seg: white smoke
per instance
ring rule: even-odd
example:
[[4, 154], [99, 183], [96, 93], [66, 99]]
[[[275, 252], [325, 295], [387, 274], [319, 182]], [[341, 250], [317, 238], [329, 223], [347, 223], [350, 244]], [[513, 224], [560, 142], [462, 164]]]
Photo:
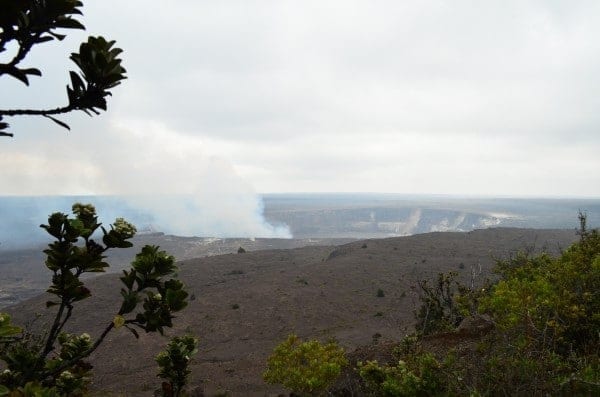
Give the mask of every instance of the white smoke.
[[[92, 139], [79, 131], [69, 136], [57, 136], [53, 142], [40, 144], [28, 151], [22, 147], [29, 159], [37, 159], [38, 162], [10, 163], [11, 156], [1, 156], [0, 163], [7, 171], [0, 178], [0, 184], [14, 188], [3, 193], [17, 195], [44, 195], [49, 197], [70, 195], [113, 195], [124, 198], [125, 212], [147, 214], [154, 229], [177, 235], [216, 237], [267, 237], [290, 238], [291, 234], [286, 226], [274, 226], [264, 220], [262, 198], [254, 192], [251, 186], [238, 175], [231, 163], [215, 154], [207, 153], [200, 137], [171, 130], [163, 124], [150, 121], [126, 120], [115, 123], [98, 123]], [[69, 211], [64, 205], [51, 211]], [[48, 211], [36, 224], [45, 222]], [[105, 223], [109, 221], [99, 212]], [[93, 196], [85, 201], [94, 202]]]
[[158, 229], [172, 234], [220, 237], [268, 237], [291, 238], [288, 227], [271, 225], [264, 220], [262, 199], [253, 191], [252, 187], [239, 176], [231, 164], [222, 158], [205, 153], [201, 139], [192, 135], [179, 134], [158, 123], [132, 121], [115, 125], [115, 131], [121, 137], [122, 148], [136, 148], [134, 153], [123, 153], [122, 157], [115, 159], [105, 171], [103, 183], [106, 190], [126, 195], [131, 207], [151, 214]]

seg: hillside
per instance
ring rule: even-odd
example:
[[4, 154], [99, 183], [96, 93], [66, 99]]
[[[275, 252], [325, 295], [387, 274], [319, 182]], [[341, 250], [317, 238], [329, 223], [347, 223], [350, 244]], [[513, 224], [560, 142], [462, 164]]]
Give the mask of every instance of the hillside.
[[[519, 250], [543, 250], [555, 253], [569, 245], [576, 237], [572, 230], [487, 229], [464, 233], [431, 233], [405, 237], [359, 241], [337, 246], [312, 246], [292, 249], [266, 250], [185, 260], [180, 263], [180, 274], [194, 298], [176, 321], [176, 327], [169, 334], [194, 333], [200, 340], [200, 350], [193, 365], [191, 385], [203, 387], [209, 396], [221, 390], [228, 390], [234, 395], [264, 395], [281, 391], [263, 383], [261, 377], [267, 357], [274, 346], [292, 332], [302, 337], [335, 338], [349, 351], [372, 342], [374, 334], [380, 334], [382, 340], [399, 338], [410, 330], [413, 322], [412, 313], [416, 303], [416, 292], [411, 288], [417, 280], [431, 277], [439, 272], [456, 271], [465, 279], [469, 279], [472, 267], [482, 271], [480, 278], [488, 276], [496, 258], [504, 258]], [[99, 390], [124, 391], [133, 396], [147, 396], [159, 384], [153, 357], [167, 343], [167, 338], [141, 336], [138, 342], [124, 328], [113, 332], [92, 358], [95, 369], [94, 387]], [[97, 330], [111, 320], [119, 305], [117, 275], [111, 274], [88, 281], [94, 296], [77, 307], [70, 330], [78, 332]], [[38, 296], [8, 309], [18, 325], [33, 319], [35, 313], [44, 313], [32, 326], [43, 327], [51, 310], [44, 309], [45, 296]], [[385, 297], [376, 297], [377, 289], [385, 291]]]
[[[334, 239], [326, 238], [321, 239], [309, 238], [304, 239], [234, 238], [218, 238], [184, 237], [155, 233], [145, 234], [141, 233], [132, 239], [133, 248], [113, 250], [108, 253], [108, 261], [111, 265], [107, 272], [120, 273], [122, 269], [128, 268], [130, 263], [141, 247], [147, 244], [159, 246], [179, 260], [231, 253], [235, 253], [241, 246], [247, 251], [271, 249], [286, 249], [314, 245], [342, 244], [354, 240], [339, 238]], [[47, 245], [39, 244], [37, 248], [11, 249], [0, 250], [0, 273], [2, 277], [0, 281], [0, 309], [40, 294], [48, 288], [48, 269], [42, 265], [45, 259], [43, 251]]]

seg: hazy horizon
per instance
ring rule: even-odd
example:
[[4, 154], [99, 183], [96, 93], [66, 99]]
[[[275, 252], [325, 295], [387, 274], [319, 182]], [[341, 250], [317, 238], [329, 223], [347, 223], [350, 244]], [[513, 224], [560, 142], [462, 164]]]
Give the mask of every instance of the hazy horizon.
[[71, 205], [78, 200], [95, 204], [101, 223], [110, 224], [118, 217], [123, 217], [134, 223], [141, 232], [161, 232], [181, 236], [232, 238], [294, 238], [329, 237], [376, 238], [398, 236], [437, 231], [468, 231], [479, 228], [495, 227], [548, 228], [576, 229], [578, 223], [577, 216], [580, 210], [588, 214], [588, 227], [600, 227], [600, 199], [542, 198], [461, 197], [436, 195], [410, 195], [363, 193], [358, 194], [340, 193], [280, 193], [271, 195], [233, 196], [216, 209], [211, 200], [206, 207], [202, 197], [190, 195], [156, 196], [0, 196], [0, 236], [1, 248], [25, 247], [46, 241], [48, 237], [38, 226], [46, 221], [49, 214], [57, 211], [70, 213]]

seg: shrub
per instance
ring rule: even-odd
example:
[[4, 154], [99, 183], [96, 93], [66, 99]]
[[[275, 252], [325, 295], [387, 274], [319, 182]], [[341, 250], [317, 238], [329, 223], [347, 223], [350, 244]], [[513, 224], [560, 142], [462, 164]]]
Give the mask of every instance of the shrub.
[[193, 337], [188, 335], [186, 336], [172, 338], [165, 350], [157, 355], [155, 359], [159, 366], [159, 372], [158, 376], [166, 380], [162, 386], [163, 397], [176, 397], [180, 396], [187, 382], [188, 377], [191, 372], [189, 366], [193, 355], [197, 353], [198, 340]]
[[600, 236], [596, 230], [590, 231], [585, 230], [585, 218], [581, 219], [580, 241], [574, 244], [558, 258], [552, 258], [547, 255], [530, 258], [525, 255], [519, 255], [515, 259], [498, 263], [497, 271], [503, 277], [493, 288], [491, 294], [482, 300], [482, 309], [492, 314], [495, 320], [505, 331], [520, 334], [524, 343], [565, 353], [575, 349], [583, 352], [593, 350], [597, 351], [600, 341], [600, 294]]
[[427, 280], [422, 280], [417, 283], [420, 288], [420, 293], [419, 298], [421, 302], [421, 306], [415, 314], [417, 321], [416, 329], [424, 335], [427, 335], [439, 331], [446, 331], [455, 328], [460, 322], [462, 318], [455, 303], [454, 298], [456, 291], [454, 280], [457, 274], [453, 272], [445, 274], [439, 274], [435, 284], [432, 287]]
[[358, 370], [361, 377], [365, 382], [368, 393], [375, 396], [395, 397], [427, 395], [438, 395], [444, 391], [443, 384], [439, 374], [440, 373], [441, 365], [432, 354], [427, 353], [416, 356], [412, 366], [401, 359], [395, 366], [381, 366], [375, 361], [368, 361], [365, 363], [358, 363]]
[[268, 359], [267, 368], [263, 375], [264, 380], [271, 384], [280, 384], [298, 394], [303, 395], [322, 395], [335, 381], [340, 374], [343, 367], [347, 365], [344, 350], [334, 342], [323, 344], [316, 340], [303, 342], [295, 335], [289, 335], [287, 339], [276, 347], [273, 353]]
[[[421, 339], [421, 346], [433, 346], [438, 355], [441, 341], [444, 348], [451, 349], [455, 343], [460, 350], [460, 360], [447, 358], [442, 364], [441, 378], [442, 384], [435, 393], [432, 388], [424, 394], [439, 394], [443, 391], [450, 394], [503, 395], [600, 395], [600, 361], [599, 357], [600, 335], [600, 236], [596, 230], [586, 230], [585, 216], [580, 215], [579, 240], [556, 258], [543, 253], [537, 256], [521, 253], [507, 260], [497, 262], [496, 269], [500, 279], [479, 289], [468, 288], [453, 281], [453, 275], [440, 275], [432, 288], [425, 282], [420, 283], [422, 304], [417, 316], [419, 336], [452, 329], [459, 319], [478, 313], [488, 313], [494, 325], [481, 334], [458, 333], [454, 335], [445, 334]], [[363, 367], [365, 378], [376, 395], [404, 395], [409, 392], [420, 393], [413, 387], [420, 386], [419, 364], [413, 359], [417, 353], [402, 348], [397, 350], [408, 354], [403, 359], [404, 366], [384, 367], [371, 363]]]

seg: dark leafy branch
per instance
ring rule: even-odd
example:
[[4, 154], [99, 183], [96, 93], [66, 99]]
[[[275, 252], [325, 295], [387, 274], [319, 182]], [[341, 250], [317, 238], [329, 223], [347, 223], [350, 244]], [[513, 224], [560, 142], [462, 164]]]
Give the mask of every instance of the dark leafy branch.
[[[42, 109], [0, 109], [0, 136], [14, 136], [6, 131], [9, 127], [8, 123], [3, 121], [3, 117], [25, 116], [44, 116], [64, 128], [69, 129], [69, 125], [53, 116], [79, 110], [91, 116], [107, 109], [106, 97], [111, 95], [110, 90], [118, 85], [125, 77], [126, 70], [121, 66], [121, 60], [118, 56], [123, 50], [114, 47], [115, 41], [108, 41], [101, 36], [91, 37], [80, 45], [79, 52], [71, 54], [70, 58], [79, 68], [78, 72], [70, 71], [70, 83], [67, 87], [68, 104], [61, 107]], [[0, 76], [7, 75], [29, 85], [29, 76], [42, 76], [41, 70], [34, 68], [20, 68], [19, 65], [35, 45], [54, 40], [63, 40], [65, 35], [57, 33], [56, 29], [86, 29], [73, 15], [81, 15], [82, 2], [71, 0], [25, 0], [21, 1], [7, 0], [0, 0], [0, 8], [3, 12], [0, 16], [0, 53], [4, 52], [8, 43], [15, 42], [18, 48], [13, 57], [6, 63], [0, 62]]]
[[15, 41], [18, 46], [16, 53], [9, 62], [0, 64], [0, 74], [8, 74], [28, 85], [28, 75], [34, 75], [41, 76], [41, 72], [36, 68], [20, 69], [16, 66], [25, 58], [34, 45], [54, 40], [62, 40], [67, 36], [56, 33], [56, 29], [86, 29], [79, 21], [73, 18], [73, 15], [82, 15], [81, 9], [83, 5], [80, 1], [68, 0], [0, 0], [0, 7], [2, 11], [0, 18], [0, 52], [4, 52], [8, 43]]

